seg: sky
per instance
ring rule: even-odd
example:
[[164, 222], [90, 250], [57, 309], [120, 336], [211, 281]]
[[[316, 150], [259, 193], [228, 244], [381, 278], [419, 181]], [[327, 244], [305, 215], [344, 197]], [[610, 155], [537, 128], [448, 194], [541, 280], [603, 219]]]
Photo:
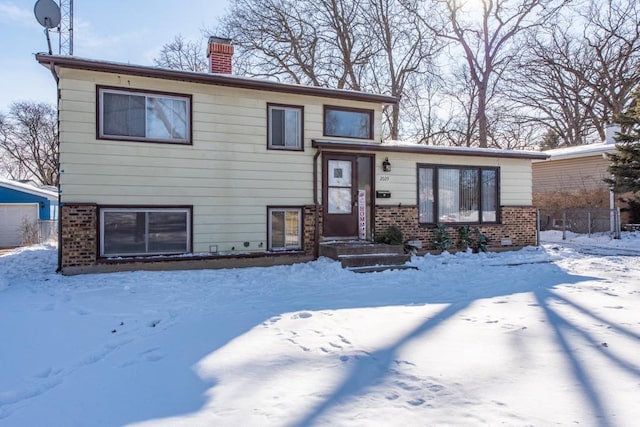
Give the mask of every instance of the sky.
[[[179, 33], [189, 40], [207, 43], [203, 30], [215, 27], [218, 19], [227, 12], [228, 0], [191, 0], [187, 2], [160, 0], [150, 1], [112, 0], [108, 1], [74, 0], [74, 21], [73, 50], [74, 56], [142, 65], [153, 65], [153, 59], [164, 44], [169, 42]], [[37, 22], [34, 15], [35, 0], [0, 0], [0, 38], [2, 57], [0, 61], [0, 112], [7, 113], [11, 103], [17, 101], [56, 102], [56, 87], [50, 72], [36, 62], [34, 54], [48, 50], [44, 29]], [[58, 54], [58, 34], [51, 33], [53, 53]]]
[[607, 234], [561, 238], [561, 231], [542, 232], [543, 246], [502, 253], [467, 253], [415, 256], [409, 262], [417, 269], [360, 274], [341, 268], [340, 262], [325, 258], [291, 266], [181, 271], [142, 271], [64, 276], [55, 273], [57, 251], [53, 244], [30, 246], [0, 256], [0, 426], [106, 426], [166, 427], [183, 426], [306, 427], [316, 426], [379, 427], [438, 425], [457, 426], [636, 426], [640, 417], [640, 317], [640, 232], [623, 232], [621, 240], [613, 240]]

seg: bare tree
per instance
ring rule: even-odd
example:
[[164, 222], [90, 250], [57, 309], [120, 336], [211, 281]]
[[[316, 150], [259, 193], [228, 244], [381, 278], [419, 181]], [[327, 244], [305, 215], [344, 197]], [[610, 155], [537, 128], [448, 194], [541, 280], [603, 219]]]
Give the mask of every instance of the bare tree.
[[587, 22], [583, 37], [585, 44], [592, 54], [592, 66], [596, 71], [595, 75], [571, 69], [572, 74], [586, 83], [598, 101], [597, 106], [592, 112], [593, 123], [602, 141], [605, 137], [605, 124], [617, 121], [622, 113], [628, 108], [633, 99], [633, 93], [640, 83], [640, 4], [635, 0], [591, 0], [588, 12], [583, 15]]
[[413, 0], [370, 0], [363, 11], [365, 21], [370, 23], [377, 51], [370, 63], [369, 74], [363, 78], [370, 83], [366, 85], [379, 93], [388, 92], [402, 102], [393, 106], [387, 112], [390, 138], [395, 139], [399, 137], [401, 124], [400, 109], [408, 110], [410, 104], [403, 101], [413, 90], [409, 85], [419, 79], [425, 85], [432, 87], [438, 78], [433, 70], [436, 57], [444, 45], [437, 39], [430, 37], [419, 11], [420, 2]]
[[512, 80], [512, 87], [519, 95], [519, 100], [524, 107], [521, 111], [533, 122], [537, 122], [544, 126], [558, 139], [561, 145], [578, 145], [605, 138], [605, 125], [617, 121], [620, 115], [631, 103], [633, 90], [640, 85], [640, 5], [634, 0], [589, 0], [565, 9], [566, 14], [530, 38]]
[[449, 115], [442, 114], [445, 108], [445, 100], [442, 95], [444, 80], [434, 73], [432, 74], [415, 74], [408, 81], [401, 99], [402, 111], [401, 123], [404, 128], [404, 135], [408, 140], [427, 145], [447, 145], [446, 137], [448, 133], [449, 123], [453, 118]]
[[[544, 22], [564, 1], [556, 2], [552, 0], [480, 0], [480, 10], [469, 10], [470, 4], [462, 0], [433, 0], [435, 10], [441, 11], [440, 26], [426, 22], [437, 37], [453, 42], [453, 46], [461, 49], [468, 66], [470, 79], [477, 89], [476, 111], [478, 126], [478, 143], [480, 147], [488, 147], [489, 125], [487, 107], [493, 91], [517, 53], [511, 44], [518, 35]], [[479, 19], [474, 19], [474, 15], [479, 15]]]
[[555, 24], [551, 33], [539, 32], [532, 34], [520, 59], [518, 65], [507, 79], [511, 82], [511, 88], [519, 103], [524, 107], [519, 109], [522, 120], [545, 127], [561, 145], [580, 145], [587, 143], [589, 135], [593, 133], [593, 125], [590, 111], [594, 111], [597, 100], [584, 78], [592, 79], [596, 72], [592, 65], [591, 53], [576, 35], [568, 32], [569, 24], [561, 21]]
[[[238, 69], [249, 75], [274, 78], [297, 83], [356, 90], [372, 90], [402, 98], [412, 74], [423, 73], [439, 49], [438, 41], [425, 37], [426, 29], [422, 20], [418, 18], [418, 0], [234, 0], [230, 13], [216, 31], [232, 38], [236, 47]], [[385, 128], [390, 137], [395, 139], [399, 137], [401, 124], [399, 109], [395, 107], [385, 113]]]
[[0, 115], [0, 150], [2, 154], [0, 166], [11, 179], [33, 179], [41, 184], [57, 186], [59, 177], [57, 114], [55, 108], [49, 104], [25, 101], [13, 103], [10, 107], [9, 114], [5, 116]]
[[[370, 55], [361, 43], [368, 44], [369, 37], [358, 34], [367, 28], [355, 19], [350, 10], [338, 8], [337, 2], [328, 0], [318, 2], [281, 0], [234, 0], [229, 14], [222, 19], [221, 26], [217, 31], [232, 39], [236, 48], [236, 57], [240, 72], [252, 76], [273, 78], [300, 84], [355, 89], [360, 87], [359, 81], [352, 79], [360, 73], [356, 68], [369, 59]], [[344, 30], [346, 25], [352, 29], [351, 33]], [[360, 36], [360, 43], [355, 40], [356, 33]]]
[[205, 55], [203, 51], [202, 45], [195, 42], [185, 40], [181, 33], [175, 36], [173, 41], [163, 45], [158, 57], [154, 59], [155, 64], [161, 67], [179, 70], [201, 72], [206, 71], [208, 66]]
[[478, 128], [479, 116], [477, 112], [478, 102], [478, 87], [473, 82], [466, 64], [462, 64], [450, 70], [449, 76], [449, 87], [445, 93], [449, 102], [449, 108], [447, 115], [451, 118], [447, 124], [446, 133], [447, 145], [470, 147], [478, 137]]

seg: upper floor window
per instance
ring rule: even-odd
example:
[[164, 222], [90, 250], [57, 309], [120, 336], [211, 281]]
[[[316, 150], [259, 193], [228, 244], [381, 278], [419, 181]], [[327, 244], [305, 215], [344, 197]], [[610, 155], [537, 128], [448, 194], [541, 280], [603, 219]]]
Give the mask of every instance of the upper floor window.
[[268, 148], [273, 149], [298, 150], [303, 150], [303, 107], [299, 106], [290, 106], [284, 105], [268, 104]]
[[171, 94], [124, 90], [111, 88], [98, 87], [98, 138], [109, 139], [190, 144], [191, 140], [191, 97]]
[[499, 190], [498, 185], [499, 168], [418, 165], [418, 197], [419, 223], [498, 223]]
[[324, 111], [324, 136], [366, 139], [373, 139], [373, 110], [356, 109], [332, 106], [325, 106]]

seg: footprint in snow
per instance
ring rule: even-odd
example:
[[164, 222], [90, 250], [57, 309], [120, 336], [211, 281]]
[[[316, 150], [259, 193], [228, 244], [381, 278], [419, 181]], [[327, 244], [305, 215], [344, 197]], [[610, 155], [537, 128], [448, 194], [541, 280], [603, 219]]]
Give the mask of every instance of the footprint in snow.
[[437, 384], [431, 384], [426, 388], [432, 392], [437, 393], [445, 389], [445, 387], [441, 385]]
[[338, 335], [342, 342], [346, 344], [351, 344], [351, 342], [347, 339], [341, 335]]
[[395, 400], [399, 398], [400, 396], [399, 394], [394, 392], [390, 392], [384, 397], [388, 400]]
[[265, 325], [269, 324], [267, 323], [274, 324], [281, 320], [281, 316], [276, 316], [272, 317], [263, 323]]
[[312, 317], [312, 314], [308, 312], [301, 312], [296, 314], [295, 314], [291, 317], [294, 319], [299, 318], [303, 319]]

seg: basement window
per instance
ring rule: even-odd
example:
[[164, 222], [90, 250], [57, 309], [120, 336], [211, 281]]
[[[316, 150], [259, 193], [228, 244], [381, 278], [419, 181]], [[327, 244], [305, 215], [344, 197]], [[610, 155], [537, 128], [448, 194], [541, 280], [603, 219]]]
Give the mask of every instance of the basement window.
[[180, 254], [189, 253], [191, 245], [191, 208], [100, 208], [100, 255], [104, 257]]
[[298, 250], [302, 248], [302, 209], [295, 207], [268, 207], [268, 250], [273, 251]]

